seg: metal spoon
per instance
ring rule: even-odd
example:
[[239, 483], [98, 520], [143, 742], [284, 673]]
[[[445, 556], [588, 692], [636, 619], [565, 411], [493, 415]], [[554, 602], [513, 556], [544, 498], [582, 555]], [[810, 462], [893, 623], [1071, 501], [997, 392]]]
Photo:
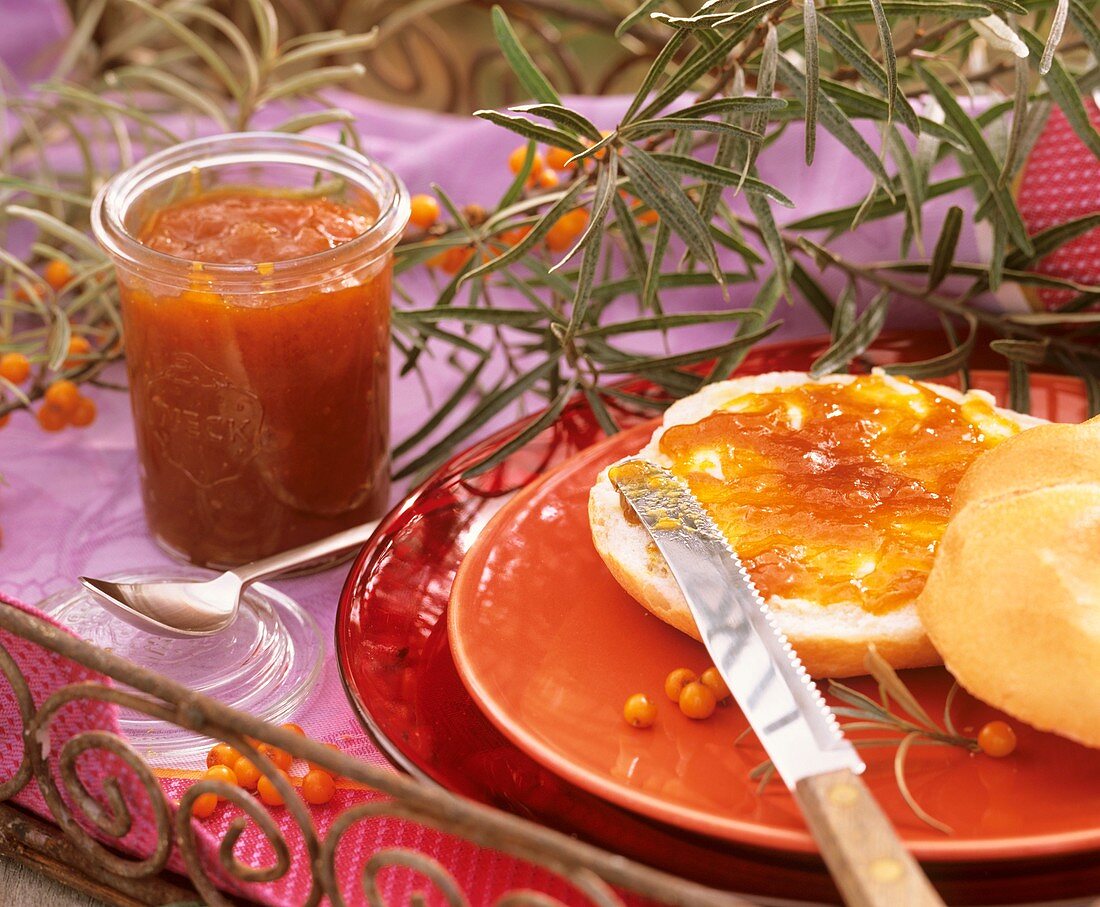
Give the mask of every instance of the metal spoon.
[[118, 583], [103, 579], [80, 577], [80, 582], [94, 594], [94, 599], [122, 620], [144, 631], [164, 636], [181, 638], [212, 635], [226, 628], [235, 620], [244, 590], [254, 582], [366, 542], [378, 526], [377, 520], [230, 570], [209, 581], [158, 581], [131, 583]]

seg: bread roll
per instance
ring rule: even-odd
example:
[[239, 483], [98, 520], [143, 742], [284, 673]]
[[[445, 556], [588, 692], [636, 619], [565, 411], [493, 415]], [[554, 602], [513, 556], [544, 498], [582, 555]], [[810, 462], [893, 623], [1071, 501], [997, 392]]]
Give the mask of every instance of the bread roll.
[[1020, 435], [976, 459], [960, 485], [956, 505], [926, 585], [917, 603], [922, 622], [949, 670], [970, 694], [1041, 730], [1055, 732], [1089, 746], [1100, 747], [1100, 421], [1095, 419], [1081, 425], [1047, 425]]
[[[840, 677], [866, 673], [863, 663], [867, 648], [873, 643], [881, 655], [897, 668], [925, 666], [941, 662], [923, 629], [912, 601], [885, 613], [872, 613], [853, 601], [822, 605], [814, 601], [772, 596], [768, 601], [781, 627], [812, 675]], [[590, 493], [589, 514], [594, 545], [613, 575], [626, 591], [657, 617], [690, 636], [700, 638], [686, 602], [662, 557], [641, 526], [626, 521], [619, 496], [604, 469]], [[694, 424], [745, 394], [762, 393], [816, 383], [803, 372], [783, 372], [740, 378], [713, 384], [671, 406], [653, 437], [638, 455], [662, 466], [672, 465], [659, 446], [661, 437], [671, 426]], [[992, 402], [990, 395], [975, 390], [964, 396], [951, 388], [925, 384], [945, 398], [961, 403], [976, 399]], [[1037, 425], [1042, 421], [1004, 410], [996, 411], [1022, 427]], [[840, 375], [820, 379], [823, 384], [852, 382], [856, 376]], [[899, 394], [912, 393], [912, 387], [890, 378]]]

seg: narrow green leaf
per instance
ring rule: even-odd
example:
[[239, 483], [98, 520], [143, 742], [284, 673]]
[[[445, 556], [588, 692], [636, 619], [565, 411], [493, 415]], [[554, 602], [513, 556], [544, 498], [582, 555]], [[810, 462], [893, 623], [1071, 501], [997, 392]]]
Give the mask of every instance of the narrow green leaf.
[[[969, 329], [967, 336], [961, 343], [955, 343], [953, 330], [948, 333], [952, 341], [953, 349], [944, 354], [917, 362], [904, 362], [887, 365], [883, 368], [887, 374], [902, 375], [918, 380], [923, 380], [948, 375], [966, 367], [972, 354], [978, 334], [978, 320], [968, 313], [963, 313]], [[945, 322], [945, 329], [950, 329], [950, 322]]]
[[1000, 288], [1003, 278], [1004, 267], [1007, 250], [1006, 233], [1003, 221], [996, 219], [993, 224], [993, 232], [988, 279], [989, 290], [995, 292]]
[[612, 199], [617, 193], [617, 183], [618, 155], [609, 155], [598, 167], [596, 184], [589, 218], [585, 228], [581, 233], [574, 245], [549, 271], [553, 272], [558, 271], [576, 252], [585, 247], [592, 241], [595, 234], [604, 232], [604, 223], [612, 205]]
[[803, 18], [805, 75], [805, 88], [802, 96], [805, 109], [805, 159], [807, 166], [812, 165], [816, 147], [817, 116], [820, 72], [819, 66], [818, 30], [815, 0], [802, 0]]
[[857, 316], [856, 297], [856, 289], [853, 283], [849, 282], [836, 302], [830, 327], [830, 335], [834, 344], [850, 332]]
[[694, 118], [683, 118], [663, 117], [636, 121], [621, 128], [620, 133], [623, 138], [635, 138], [665, 131], [692, 131], [734, 134], [749, 139], [759, 140], [763, 138], [762, 134], [728, 122]]
[[1030, 380], [1027, 367], [1022, 360], [1015, 359], [1009, 359], [1009, 406], [1018, 412], [1025, 413], [1030, 413], [1031, 408], [1030, 393]]
[[507, 208], [517, 201], [521, 196], [533, 169], [535, 158], [537, 154], [537, 143], [532, 140], [528, 140], [523, 162], [502, 197], [498, 205], [498, 209]]
[[577, 181], [570, 188], [537, 222], [532, 225], [528, 233], [514, 245], [495, 258], [477, 267], [466, 275], [466, 279], [481, 277], [498, 270], [524, 257], [535, 244], [542, 240], [550, 229], [563, 214], [575, 207], [578, 199], [586, 187], [584, 181]]
[[535, 438], [540, 433], [554, 424], [569, 401], [577, 387], [578, 380], [577, 376], [572, 376], [556, 397], [552, 404], [540, 415], [531, 421], [513, 438], [479, 463], [465, 470], [462, 475], [465, 480], [483, 474], [502, 462]]
[[[777, 30], [769, 20], [764, 40], [760, 60], [757, 79], [757, 95], [764, 98], [770, 98], [774, 93], [779, 53]], [[753, 168], [760, 151], [763, 146], [762, 142], [753, 142], [749, 146], [735, 193], [739, 193]], [[753, 115], [750, 125], [753, 132], [765, 133], [769, 115], [758, 113]]]
[[[957, 2], [939, 2], [939, 0], [883, 0], [881, 6], [886, 15], [901, 17], [936, 16], [942, 19], [967, 19], [984, 17], [992, 13], [993, 3], [984, 4]], [[870, 2], [847, 2], [840, 4], [830, 4], [821, 8], [820, 12], [836, 20], [857, 21], [872, 21], [875, 17], [875, 10]], [[1013, 4], [1019, 11], [1026, 14], [1026, 8]]]
[[889, 292], [884, 290], [874, 298], [864, 311], [852, 324], [850, 328], [823, 353], [812, 365], [809, 372], [812, 377], [819, 378], [837, 371], [845, 367], [855, 358], [862, 354], [877, 338], [884, 325], [888, 309]]
[[[674, 271], [658, 272], [654, 273], [654, 281], [660, 289], [674, 290], [689, 287], [714, 287], [714, 277], [708, 273], [699, 271], [692, 272]], [[624, 294], [636, 292], [641, 286], [636, 277], [624, 277], [593, 286], [592, 295], [593, 299], [610, 301]], [[723, 273], [724, 283], [731, 284], [747, 282], [751, 279], [750, 275], [741, 272], [727, 271]]]
[[[1096, 157], [1100, 159], [1100, 134], [1092, 124], [1082, 99], [1081, 93], [1075, 81], [1057, 57], [1052, 57], [1049, 69], [1042, 78], [1051, 96], [1061, 109], [1074, 131]], [[1043, 44], [1034, 33], [1022, 26], [1019, 30], [1020, 36], [1027, 45], [1032, 54], [1042, 53]]]
[[708, 265], [717, 280], [721, 281], [721, 272], [707, 226], [671, 171], [636, 145], [627, 143], [631, 153], [622, 157], [622, 164], [636, 195], [659, 215], [662, 221], [681, 238], [695, 257]]
[[662, 4], [663, 0], [644, 0], [630, 13], [620, 21], [614, 32], [615, 38], [620, 38], [633, 27], [643, 20], [648, 18], [650, 14]]
[[607, 436], [617, 435], [620, 429], [604, 402], [598, 389], [583, 385], [582, 391], [597, 422]]
[[1005, 187], [1011, 179], [1015, 171], [1017, 159], [1022, 157], [1019, 152], [1028, 110], [1029, 90], [1029, 70], [1027, 58], [1015, 56], [1014, 61], [1014, 102], [1012, 110], [1012, 123], [1003, 164], [998, 183], [999, 187]]
[[665, 285], [661, 279], [661, 268], [666, 254], [671, 233], [667, 222], [661, 218], [657, 224], [648, 266], [641, 292], [641, 307], [643, 311], [662, 311], [659, 290]]
[[628, 268], [631, 275], [637, 282], [639, 294], [648, 268], [646, 247], [640, 235], [636, 221], [626, 202], [616, 190], [612, 197], [615, 213], [615, 220], [623, 240]]
[[[897, 177], [903, 190], [898, 197], [904, 202], [907, 219], [907, 228], [902, 245], [903, 255], [907, 252], [911, 240], [915, 240], [922, 255], [924, 249], [922, 236], [923, 230], [923, 209], [925, 198], [926, 181], [918, 171], [917, 165], [907, 144], [894, 125], [888, 125], [886, 135], [888, 151], [897, 165]], [[865, 219], [871, 214], [870, 205], [864, 212]]]
[[954, 260], [963, 221], [963, 213], [961, 208], [953, 205], [947, 212], [932, 258], [928, 280], [927, 291], [931, 292], [937, 288], [949, 272], [950, 267]]
[[1014, 201], [1006, 190], [999, 186], [1000, 170], [992, 152], [972, 119], [960, 106], [951, 90], [930, 71], [914, 63], [914, 67], [943, 109], [948, 120], [964, 139], [969, 147], [978, 169], [989, 190], [1012, 239], [1020, 249], [1030, 253], [1033, 247]]
[[1047, 39], [1043, 49], [1039, 67], [1040, 74], [1045, 76], [1051, 68], [1055, 53], [1062, 37], [1069, 9], [1069, 0], [1057, 0]]
[[656, 83], [665, 72], [686, 39], [688, 32], [678, 31], [668, 41], [655, 58], [646, 74], [643, 78], [623, 117], [621, 122], [625, 124], [631, 121], [641, 106], [649, 97]]
[[892, 121], [894, 114], [895, 98], [898, 92], [897, 81], [897, 59], [889, 23], [881, 0], [871, 0], [876, 26], [883, 55], [887, 81], [887, 88], [885, 93], [889, 107], [888, 120]]
[[997, 339], [990, 342], [990, 348], [994, 351], [1010, 360], [1029, 365], [1041, 365], [1044, 361], [1050, 344], [1047, 340], [1039, 341], [1008, 339]]
[[1039, 232], [1032, 237], [1033, 248], [1030, 254], [1019, 251], [1010, 256], [1006, 263], [1008, 267], [1019, 270], [1023, 269], [1060, 248], [1064, 245], [1100, 226], [1100, 212], [1079, 217], [1051, 227]]
[[543, 321], [545, 316], [541, 312], [528, 309], [520, 309], [496, 307], [441, 306], [433, 306], [428, 308], [402, 309], [400, 315], [403, 321], [413, 324], [457, 321], [466, 324], [481, 324], [515, 326], [529, 326]]
[[[821, 90], [834, 101], [841, 111], [851, 118], [863, 118], [888, 122], [890, 114], [888, 106], [885, 100], [829, 79], [821, 78]], [[918, 117], [922, 135], [927, 134], [946, 142], [961, 150], [967, 150], [968, 146], [954, 130], [927, 117]]]
[[[650, 156], [671, 171], [697, 177], [707, 182], [728, 186], [737, 186], [742, 180], [742, 174], [730, 169], [705, 162], [689, 156], [662, 152], [653, 152]], [[785, 207], [794, 208], [794, 203], [776, 188], [754, 177], [744, 177], [744, 187], [746, 192], [766, 196]]]
[[408, 476], [435, 462], [452, 454], [457, 444], [476, 432], [494, 416], [529, 390], [540, 380], [546, 377], [558, 363], [557, 357], [552, 357], [539, 364], [514, 381], [504, 381], [488, 394], [464, 417], [462, 422], [429, 450], [401, 468], [394, 477], [398, 479]]
[[1100, 59], [1100, 27], [1097, 23], [1092, 10], [1081, 0], [1070, 0], [1070, 15], [1075, 26], [1091, 52], [1094, 58]]
[[510, 108], [513, 112], [528, 113], [542, 117], [561, 127], [581, 136], [585, 136], [593, 141], [600, 141], [603, 137], [600, 132], [592, 122], [582, 115], [568, 108], [555, 104], [530, 104]]
[[1020, 324], [1032, 326], [1043, 326], [1061, 324], [1087, 325], [1100, 323], [1100, 312], [1077, 312], [1053, 311], [1051, 312], [1033, 312], [1005, 315], [1006, 320], [1016, 324]]
[[723, 230], [713, 223], [709, 223], [709, 227], [711, 235], [715, 242], [739, 255], [745, 262], [747, 266], [763, 264], [763, 260], [754, 248], [749, 246], [739, 237], [730, 232]]
[[896, 83], [896, 57], [893, 87], [891, 92], [888, 73], [874, 57], [858, 42], [826, 16], [820, 16], [818, 25], [829, 43], [859, 74], [861, 78], [875, 88], [887, 98], [893, 97], [893, 107], [888, 113], [897, 112], [899, 118], [913, 134], [919, 135], [921, 130], [920, 122], [908, 100], [901, 92]]
[[732, 351], [749, 347], [772, 333], [779, 327], [779, 322], [761, 328], [748, 331], [726, 343], [688, 352], [658, 357], [632, 356], [612, 359], [604, 364], [605, 371], [618, 374], [625, 373], [648, 374], [655, 371], [663, 370], [698, 364], [726, 354]]
[[[787, 107], [786, 99], [761, 96], [737, 96], [720, 98], [697, 102], [690, 106], [671, 112], [666, 116], [673, 118], [700, 117], [726, 113], [765, 114]], [[761, 130], [752, 130], [757, 133]]]
[[713, 311], [684, 312], [633, 319], [585, 328], [577, 332], [577, 338], [618, 336], [622, 334], [674, 329], [678, 327], [692, 327], [703, 324], [722, 323], [733, 321], [759, 321], [761, 314], [757, 308]]
[[543, 103], [561, 105], [561, 99], [548, 80], [541, 72], [519, 40], [504, 10], [498, 5], [494, 5], [491, 14], [494, 33], [500, 49], [525, 90], [536, 100]]
[[774, 220], [769, 203], [765, 197], [756, 193], [748, 193], [746, 197], [749, 205], [756, 219], [762, 238], [775, 266], [779, 281], [784, 294], [790, 296], [789, 280], [791, 269], [791, 261], [783, 239]]
[[830, 327], [834, 320], [835, 305], [818, 282], [812, 277], [798, 261], [793, 261], [791, 275], [793, 283], [799, 290], [806, 301], [822, 321], [825, 326]]
[[[859, 206], [846, 206], [846, 207], [813, 215], [787, 224], [789, 230], [801, 232], [830, 229], [835, 230], [845, 230], [850, 224]], [[931, 199], [951, 194], [976, 182], [980, 178], [975, 174], [964, 174], [926, 186], [925, 198]], [[906, 202], [903, 193], [896, 193], [894, 202], [884, 198], [877, 201], [871, 206], [864, 221], [879, 219], [899, 213], [903, 210]]]
[[[847, 147], [867, 168], [883, 187], [888, 187], [890, 180], [878, 156], [843, 113], [827, 95], [817, 92], [817, 98], [819, 119], [826, 129]], [[803, 102], [807, 104], [807, 78], [780, 53], [777, 61], [779, 78], [788, 85], [791, 89]]]
[[617, 155], [612, 155], [603, 161], [598, 175], [591, 215], [587, 229], [578, 241], [577, 247], [583, 246], [584, 252], [577, 280], [569, 323], [563, 341], [563, 345], [570, 343], [576, 332], [583, 323], [587, 312], [592, 287], [605, 233], [604, 223], [612, 205], [612, 200], [617, 194]]
[[455, 390], [420, 427], [394, 447], [393, 454], [395, 459], [401, 457], [424, 440], [450, 415], [475, 387], [483, 369], [490, 360], [489, 355], [484, 355], [468, 373]]
[[652, 16], [654, 20], [662, 22], [672, 27], [689, 30], [718, 28], [747, 20], [754, 21], [773, 9], [787, 1], [785, 0], [767, 0], [749, 8], [731, 13], [706, 13], [699, 15], [684, 17], [661, 13], [657, 13]]
[[573, 152], [581, 152], [586, 150], [584, 145], [573, 136], [560, 130], [530, 121], [522, 117], [511, 116], [492, 110], [479, 110], [474, 112], [475, 116], [503, 127], [528, 139], [541, 142]]

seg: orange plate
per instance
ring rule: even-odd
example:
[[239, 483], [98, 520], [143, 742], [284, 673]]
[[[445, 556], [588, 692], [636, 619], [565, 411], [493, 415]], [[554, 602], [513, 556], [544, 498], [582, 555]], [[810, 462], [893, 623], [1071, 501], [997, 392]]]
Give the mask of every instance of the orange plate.
[[[463, 562], [453, 587], [449, 611], [449, 637], [458, 671], [476, 702], [507, 737], [533, 758], [579, 786], [643, 815], [735, 842], [793, 852], [816, 851], [794, 803], [779, 781], [759, 793], [748, 772], [766, 757], [754, 737], [735, 743], [747, 725], [736, 706], [721, 708], [707, 721], [691, 722], [663, 695], [663, 677], [676, 666], [704, 669], [710, 662], [704, 647], [648, 614], [612, 579], [591, 544], [586, 510], [588, 491], [602, 467], [641, 448], [656, 423], [632, 429], [584, 451], [506, 504], [481, 534]], [[924, 746], [910, 749], [905, 773], [914, 797], [930, 814], [954, 828], [949, 837], [918, 820], [900, 796], [893, 772], [894, 748], [864, 750], [868, 784], [917, 858], [944, 861], [994, 860], [1072, 853], [1100, 847], [1100, 753], [1012, 721], [1020, 741], [1015, 754], [999, 760], [950, 747]], [[1036, 414], [1072, 421], [1085, 417], [1078, 384], [1069, 379], [1035, 376], [1033, 403]], [[934, 717], [940, 715], [952, 681], [945, 669], [903, 672], [903, 678]], [[654, 728], [634, 730], [620, 716], [626, 697], [644, 691], [660, 703]], [[958, 728], [970, 733], [1000, 713], [962, 694], [952, 712]], [[1003, 395], [1004, 374], [975, 373], [978, 385]], [[873, 684], [861, 679], [852, 684], [874, 696]]]

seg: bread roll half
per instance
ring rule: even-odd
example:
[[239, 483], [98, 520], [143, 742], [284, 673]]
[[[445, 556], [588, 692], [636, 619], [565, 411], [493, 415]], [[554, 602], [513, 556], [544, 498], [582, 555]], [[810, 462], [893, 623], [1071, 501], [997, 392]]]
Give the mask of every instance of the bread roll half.
[[[880, 614], [870, 613], [855, 602], [824, 605], [811, 601], [773, 596], [768, 603], [793, 646], [812, 675], [842, 677], [865, 673], [864, 657], [871, 643], [896, 668], [936, 665], [942, 662], [925, 633], [913, 602]], [[620, 496], [603, 470], [589, 495], [589, 515], [594, 545], [610, 571], [626, 591], [653, 614], [679, 630], [698, 639], [699, 635], [685, 599], [661, 556], [641, 526], [628, 522], [623, 513]], [[803, 372], [779, 372], [719, 382], [673, 404], [666, 412], [662, 425], [637, 455], [663, 466], [672, 465], [659, 446], [661, 437], [671, 426], [695, 423], [746, 394], [765, 393], [816, 382]], [[925, 384], [944, 398], [961, 403], [976, 396], [992, 402], [992, 397], [978, 390], [964, 395], [950, 388]], [[1026, 429], [1043, 421], [1004, 410], [996, 411]], [[856, 376], [838, 375], [820, 379], [820, 383], [849, 383]], [[887, 378], [901, 394], [913, 392], [906, 384]]]
[[953, 513], [925, 588], [917, 601], [919, 613], [948, 670], [972, 695], [1041, 730], [1052, 731], [1092, 747], [1100, 747], [1100, 418], [1080, 425], [1046, 425], [1018, 436], [978, 458], [960, 483]]

